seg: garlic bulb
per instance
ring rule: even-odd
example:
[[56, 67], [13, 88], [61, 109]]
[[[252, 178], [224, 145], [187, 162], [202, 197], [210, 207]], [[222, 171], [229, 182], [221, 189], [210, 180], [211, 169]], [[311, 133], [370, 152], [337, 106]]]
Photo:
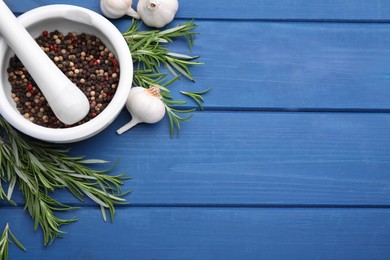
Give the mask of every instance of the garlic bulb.
[[165, 113], [165, 106], [160, 95], [160, 91], [158, 86], [151, 86], [147, 89], [142, 87], [135, 87], [131, 88], [130, 93], [126, 102], [126, 108], [130, 113], [132, 117], [131, 121], [116, 131], [119, 134], [121, 134], [128, 130], [139, 123], [156, 123], [164, 117]]
[[137, 7], [137, 11], [144, 23], [149, 26], [159, 28], [163, 27], [169, 23], [173, 20], [178, 9], [179, 3], [178, 5], [178, 0], [139, 0]]
[[128, 15], [136, 19], [140, 19], [140, 17], [138, 13], [131, 7], [132, 5], [132, 0], [100, 0], [100, 8], [104, 16], [108, 18], [115, 19], [119, 18], [125, 15]]

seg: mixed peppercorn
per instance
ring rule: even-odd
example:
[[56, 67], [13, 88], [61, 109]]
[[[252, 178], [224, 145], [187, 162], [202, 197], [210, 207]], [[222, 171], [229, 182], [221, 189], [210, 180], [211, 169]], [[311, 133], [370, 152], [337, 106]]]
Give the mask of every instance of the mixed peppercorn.
[[[87, 116], [75, 125], [79, 125], [91, 120], [104, 110], [112, 99], [116, 91], [119, 80], [119, 64], [115, 56], [98, 37], [84, 33], [78, 34], [74, 32], [64, 34], [56, 30], [52, 32], [43, 31], [40, 36], [35, 39], [42, 49], [64, 74], [77, 86], [78, 86], [87, 97], [90, 104], [90, 110]], [[8, 79], [12, 87], [12, 97], [16, 104], [16, 107], [25, 118], [39, 125], [51, 128], [61, 128], [72, 127], [73, 125], [66, 125], [58, 120], [51, 109], [45, 98], [32, 78], [26, 69], [17, 57], [13, 56], [10, 60], [8, 71]]]

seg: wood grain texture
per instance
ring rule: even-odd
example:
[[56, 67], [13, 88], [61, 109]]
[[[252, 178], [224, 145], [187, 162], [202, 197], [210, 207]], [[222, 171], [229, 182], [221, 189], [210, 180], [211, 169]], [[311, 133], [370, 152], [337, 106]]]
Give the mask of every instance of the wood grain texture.
[[[114, 131], [128, 120], [129, 116], [125, 112], [107, 130], [95, 137], [72, 146], [74, 155], [86, 155], [91, 158], [101, 158], [115, 162], [120, 156], [120, 162], [115, 173], [127, 171], [133, 179], [125, 183], [125, 190], [133, 190], [128, 198], [132, 205], [311, 205], [389, 205], [390, 191], [389, 185], [390, 153], [389, 148], [390, 114], [307, 113], [287, 113], [205, 112], [196, 114], [188, 124], [182, 125], [181, 137], [170, 140], [168, 136], [168, 124], [167, 119], [157, 125], [140, 125], [120, 137]], [[82, 205], [66, 193], [58, 193], [58, 198], [62, 201]]]
[[[225, 109], [276, 110], [389, 110], [390, 101], [390, 24], [350, 24], [328, 23], [283, 23], [199, 21], [199, 33], [192, 53], [199, 56], [204, 65], [193, 67], [194, 76], [196, 80], [195, 84], [185, 79], [175, 83], [174, 90], [181, 89], [197, 90], [212, 87], [212, 91], [206, 96], [205, 109], [221, 110]], [[174, 51], [188, 53], [185, 44], [176, 43]], [[128, 26], [129, 21], [122, 21], [117, 25], [123, 30]]]
[[54, 244], [47, 248], [43, 248], [41, 233], [28, 228], [33, 222], [19, 209], [7, 209], [7, 215], [0, 214], [0, 224], [10, 220], [5, 216], [14, 215], [10, 224], [13, 231], [27, 247], [28, 252], [24, 253], [11, 244], [10, 259], [92, 259], [96, 260], [105, 259], [262, 259], [385, 259], [390, 253], [390, 211], [386, 209], [263, 209], [197, 208], [131, 208], [119, 209], [114, 224], [103, 223], [99, 209], [90, 208], [79, 210], [71, 214], [81, 217], [79, 221], [63, 229], [67, 232], [65, 239], [56, 240]]
[[[194, 18], [199, 19], [216, 19], [243, 20], [250, 19], [273, 20], [334, 20], [351, 21], [349, 20], [388, 21], [390, 18], [390, 3], [385, 0], [346, 0], [342, 1], [334, 0], [249, 0], [244, 2], [236, 1], [232, 1], [228, 3], [225, 1], [210, 1], [207, 3], [201, 0], [194, 0], [190, 1], [180, 1], [180, 8], [176, 17], [190, 19]], [[36, 0], [24, 1], [23, 4], [19, 4], [20, 1], [12, 0], [4, 0], [14, 12], [21, 13], [43, 5], [54, 4], [70, 4], [77, 5], [88, 8], [95, 11], [100, 12], [99, 5], [99, 0], [85, 0], [81, 1], [67, 0]], [[133, 1], [133, 7], [136, 8], [137, 0]]]

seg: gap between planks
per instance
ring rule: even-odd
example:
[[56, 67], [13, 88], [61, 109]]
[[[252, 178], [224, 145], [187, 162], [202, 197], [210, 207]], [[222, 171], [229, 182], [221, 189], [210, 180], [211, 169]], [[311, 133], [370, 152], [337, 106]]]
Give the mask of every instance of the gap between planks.
[[[126, 208], [183, 208], [214, 209], [232, 209], [236, 208], [241, 209], [307, 209], [371, 209], [390, 209], [390, 205], [360, 205], [326, 204], [180, 204], [182, 203], [174, 204], [152, 204], [130, 203], [126, 205], [117, 205], [115, 209]], [[67, 205], [75, 208], [75, 210], [85, 208], [99, 208], [99, 206], [94, 204], [71, 203], [67, 203]], [[22, 208], [25, 206], [21, 205], [15, 206], [0, 204], [0, 208], [7, 209], [14, 208], [12, 209]]]

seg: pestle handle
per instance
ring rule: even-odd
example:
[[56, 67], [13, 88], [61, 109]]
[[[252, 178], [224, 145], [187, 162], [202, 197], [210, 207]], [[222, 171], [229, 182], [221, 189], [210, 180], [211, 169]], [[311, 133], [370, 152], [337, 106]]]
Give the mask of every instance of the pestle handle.
[[4, 2], [3, 0], [0, 0], [0, 33], [9, 46], [13, 49], [19, 59], [27, 69], [34, 80], [39, 87], [57, 118], [64, 123], [70, 125], [82, 120], [88, 113], [90, 108], [88, 99], [78, 87], [70, 81], [54, 63], [50, 59], [43, 51], [27, 31], [18, 21], [14, 15]]

